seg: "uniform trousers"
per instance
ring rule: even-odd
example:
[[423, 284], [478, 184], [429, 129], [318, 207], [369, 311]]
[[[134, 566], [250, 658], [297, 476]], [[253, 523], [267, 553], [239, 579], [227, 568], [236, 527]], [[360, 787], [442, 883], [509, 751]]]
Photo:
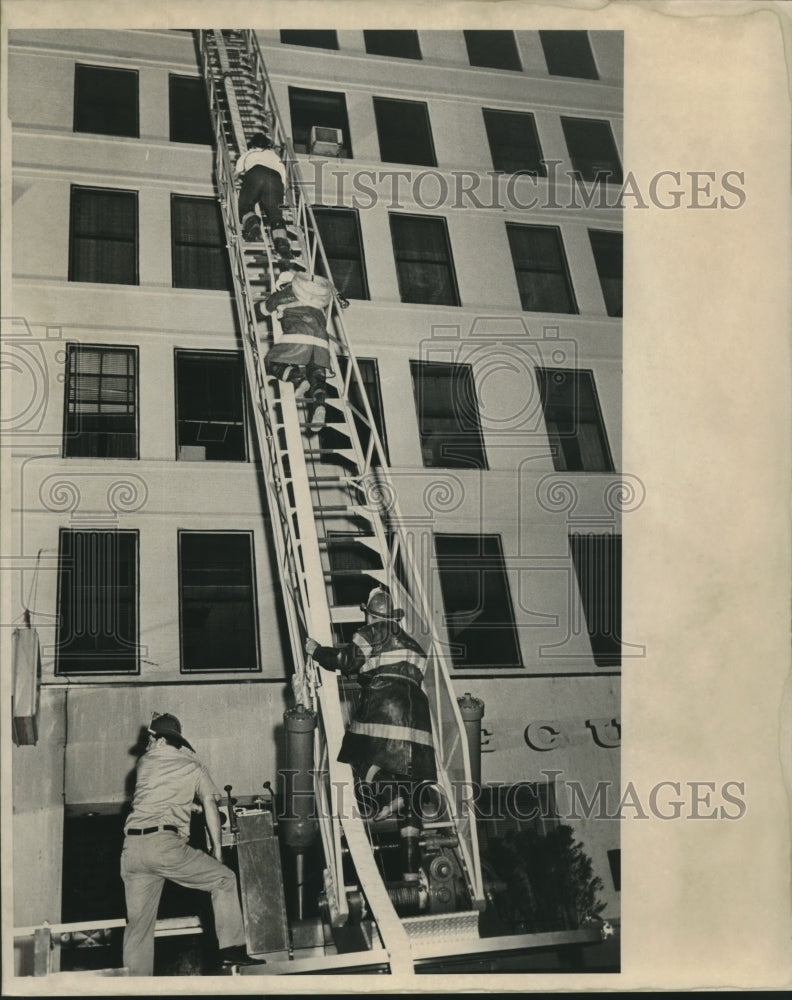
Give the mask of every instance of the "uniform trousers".
[[127, 921], [123, 944], [124, 964], [131, 976], [152, 976], [154, 963], [154, 933], [160, 896], [166, 879], [186, 887], [210, 891], [219, 949], [245, 944], [245, 932], [237, 890], [237, 881], [234, 872], [213, 857], [189, 846], [185, 839], [175, 833], [166, 831], [126, 838], [121, 856], [121, 873], [126, 892]]

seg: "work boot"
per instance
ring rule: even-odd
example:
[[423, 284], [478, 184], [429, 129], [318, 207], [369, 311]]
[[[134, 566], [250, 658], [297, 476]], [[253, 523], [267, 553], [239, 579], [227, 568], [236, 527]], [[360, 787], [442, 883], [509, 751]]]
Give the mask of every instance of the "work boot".
[[309, 425], [309, 431], [312, 433], [317, 433], [323, 429], [326, 419], [326, 413], [325, 398], [324, 394], [314, 393], [313, 397], [314, 405]]
[[300, 399], [304, 397], [310, 386], [309, 382], [305, 375], [304, 370], [299, 365], [292, 368], [287, 380], [292, 383], [294, 387], [295, 399]]
[[262, 964], [267, 964], [264, 959], [255, 958], [248, 955], [245, 946], [241, 944], [220, 949], [218, 955], [221, 968], [228, 968], [234, 966], [248, 966]]
[[250, 213], [243, 219], [242, 232], [242, 238], [244, 242], [262, 242], [263, 238], [260, 219], [255, 213]]
[[284, 260], [292, 260], [292, 251], [288, 239], [282, 237], [278, 237], [273, 240], [275, 252]]

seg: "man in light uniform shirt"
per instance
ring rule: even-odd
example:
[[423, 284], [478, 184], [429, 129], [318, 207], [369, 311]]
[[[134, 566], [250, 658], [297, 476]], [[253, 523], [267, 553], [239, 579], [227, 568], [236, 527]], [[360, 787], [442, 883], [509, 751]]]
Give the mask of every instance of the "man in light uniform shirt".
[[[181, 724], [174, 715], [155, 713], [148, 731], [149, 737], [146, 751], [138, 762], [132, 808], [125, 824], [125, 840], [121, 858], [121, 874], [125, 886], [127, 917], [123, 946], [124, 965], [132, 976], [152, 976], [154, 967], [154, 933], [160, 896], [166, 878], [183, 886], [211, 892], [221, 964], [225, 966], [254, 964], [246, 954], [244, 929], [235, 873], [222, 863], [221, 822], [216, 800], [220, 795], [209, 773], [181, 733]], [[196, 798], [202, 804], [212, 847], [211, 856], [188, 845], [192, 807]]]

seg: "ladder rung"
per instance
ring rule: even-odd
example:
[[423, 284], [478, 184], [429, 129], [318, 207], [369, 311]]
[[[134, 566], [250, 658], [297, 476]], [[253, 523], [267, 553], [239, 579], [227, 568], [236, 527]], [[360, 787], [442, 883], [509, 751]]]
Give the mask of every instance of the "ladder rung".
[[354, 623], [365, 621], [364, 614], [355, 606], [347, 606], [345, 607], [330, 607], [330, 613], [331, 619], [334, 624]]
[[339, 513], [370, 518], [375, 512], [369, 508], [361, 505], [349, 504], [341, 504], [323, 505], [320, 503], [316, 503], [313, 508], [325, 514], [334, 513]]
[[333, 455], [338, 457], [345, 458], [350, 461], [354, 462], [356, 458], [355, 451], [348, 449], [326, 448], [321, 448], [317, 449], [307, 449], [304, 453], [306, 457], [315, 458], [319, 458], [325, 455]]

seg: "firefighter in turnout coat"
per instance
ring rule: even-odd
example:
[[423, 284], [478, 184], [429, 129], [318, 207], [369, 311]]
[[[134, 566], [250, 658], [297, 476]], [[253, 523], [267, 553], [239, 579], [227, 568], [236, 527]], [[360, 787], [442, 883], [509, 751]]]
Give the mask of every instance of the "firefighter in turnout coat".
[[403, 616], [402, 609], [394, 609], [390, 595], [379, 586], [370, 592], [366, 605], [360, 607], [366, 614], [366, 623], [354, 634], [350, 643], [334, 647], [321, 646], [309, 637], [304, 648], [321, 667], [348, 675], [357, 674], [362, 690], [361, 699], [342, 742], [338, 760], [352, 765], [360, 787], [375, 788], [375, 801], [379, 807], [378, 820], [398, 811], [402, 844], [403, 875], [405, 879], [418, 879], [421, 794], [437, 781], [437, 775], [428, 700], [422, 685], [427, 653], [397, 623]]
[[265, 312], [278, 314], [283, 337], [268, 351], [265, 363], [267, 372], [280, 380], [293, 383], [298, 398], [303, 395], [311, 399], [313, 406], [309, 429], [316, 432], [324, 425], [326, 414], [325, 402], [327, 370], [331, 365], [327, 327], [326, 309], [332, 298], [332, 289], [329, 282], [320, 276], [297, 274], [265, 300]]

